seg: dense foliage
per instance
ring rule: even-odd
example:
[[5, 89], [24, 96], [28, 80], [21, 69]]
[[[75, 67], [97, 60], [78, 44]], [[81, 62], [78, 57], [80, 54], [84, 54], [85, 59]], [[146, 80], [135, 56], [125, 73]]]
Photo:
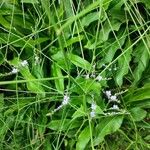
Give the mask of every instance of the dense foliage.
[[150, 149], [150, 136], [149, 132], [150, 126], [150, 69], [150, 1], [148, 0], [0, 0], [0, 140], [0, 150], [14, 149], [53, 150], [63, 149], [68, 150], [100, 150], [123, 150], [128, 149], [143, 150]]

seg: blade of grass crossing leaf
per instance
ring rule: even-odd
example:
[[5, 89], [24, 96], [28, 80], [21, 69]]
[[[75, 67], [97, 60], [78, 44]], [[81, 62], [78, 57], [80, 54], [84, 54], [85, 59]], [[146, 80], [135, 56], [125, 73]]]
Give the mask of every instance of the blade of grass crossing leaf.
[[68, 57], [71, 62], [75, 65], [82, 68], [82, 69], [89, 70], [90, 70], [91, 66], [91, 64], [89, 62], [82, 58], [78, 56], [71, 53], [68, 53]]
[[[63, 30], [65, 28], [71, 24], [76, 20], [83, 16], [89, 12], [95, 9], [100, 6], [108, 5], [112, 0], [107, 1], [109, 0], [104, 0], [100, 1], [102, 0], [98, 0], [94, 2], [82, 11], [68, 20], [65, 24], [61, 26], [62, 27], [58, 30], [58, 34], [60, 34]], [[106, 8], [107, 10], [107, 7]]]
[[133, 73], [134, 75], [135, 80], [134, 83], [135, 84], [141, 79], [143, 71], [145, 70], [148, 64], [150, 57], [148, 52], [143, 42], [140, 42], [137, 46], [134, 54], [135, 58], [135, 62], [137, 63], [137, 67], [135, 69]]
[[[116, 77], [116, 81], [119, 86], [121, 86], [123, 82], [123, 78], [125, 74], [126, 75], [128, 72], [130, 68], [129, 69], [129, 64], [131, 60], [131, 58], [132, 48], [130, 49], [125, 53], [123, 53], [125, 54], [121, 56], [118, 60], [118, 69], [115, 79]], [[126, 42], [128, 43], [127, 46], [128, 48], [129, 42]]]
[[[52, 71], [53, 77], [59, 77], [57, 78], [59, 79], [55, 80], [55, 84], [56, 88], [58, 91], [59, 92], [63, 93], [64, 91], [64, 79], [62, 77], [63, 75], [61, 70], [59, 66], [54, 63], [53, 63], [52, 67]], [[59, 78], [60, 76], [60, 80]]]

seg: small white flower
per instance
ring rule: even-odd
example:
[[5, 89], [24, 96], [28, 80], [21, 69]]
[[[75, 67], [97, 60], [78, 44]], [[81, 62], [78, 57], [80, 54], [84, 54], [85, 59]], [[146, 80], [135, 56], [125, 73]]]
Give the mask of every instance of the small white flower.
[[111, 91], [105, 91], [106, 96], [109, 98], [111, 97]]
[[28, 65], [28, 64], [27, 60], [23, 60], [21, 63], [21, 66], [24, 67]]
[[110, 109], [118, 110], [119, 110], [119, 109], [118, 105], [112, 105], [114, 106]]
[[104, 64], [102, 64], [102, 67], [106, 67], [106, 65]]
[[35, 59], [37, 62], [39, 59], [39, 58], [36, 54]]
[[93, 102], [92, 101], [91, 107], [92, 111], [95, 111], [96, 109], [96, 104]]
[[118, 113], [116, 112], [111, 112], [111, 115], [116, 115]]
[[89, 75], [88, 73], [85, 77], [85, 79], [89, 79]]
[[91, 118], [94, 118], [95, 117], [95, 113], [96, 112], [92, 111], [90, 113]]
[[11, 72], [11, 73], [15, 74], [18, 73], [19, 70], [17, 68], [13, 68]]
[[67, 105], [69, 103], [70, 97], [66, 95], [65, 95], [62, 102], [62, 105]]
[[36, 55], [35, 58], [35, 64], [38, 64], [40, 61], [39, 57]]
[[96, 76], [93, 72], [90, 77], [92, 78], [96, 78], [94, 77]]
[[100, 81], [104, 78], [102, 76], [98, 75], [96, 78], [96, 80]]
[[110, 100], [113, 101], [117, 101], [117, 97], [118, 96], [114, 95], [110, 97]]

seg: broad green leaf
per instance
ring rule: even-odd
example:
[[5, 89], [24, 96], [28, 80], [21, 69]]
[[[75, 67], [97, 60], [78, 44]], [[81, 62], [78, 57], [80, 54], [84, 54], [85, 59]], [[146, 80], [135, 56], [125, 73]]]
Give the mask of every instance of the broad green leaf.
[[90, 13], [84, 17], [83, 18], [82, 20], [81, 18], [81, 24], [83, 28], [85, 25], [85, 27], [89, 26], [89, 24], [95, 21], [103, 18], [104, 16], [104, 12], [101, 10], [97, 12]]
[[1, 93], [0, 96], [0, 113], [2, 108], [3, 108], [4, 104], [4, 94]]
[[143, 109], [139, 107], [135, 107], [131, 109], [130, 112], [134, 120], [135, 121], [139, 121], [143, 120], [146, 116], [147, 112]]
[[122, 22], [122, 23], [126, 21], [127, 21], [125, 13], [125, 10], [124, 12], [122, 6], [124, 3], [124, 1], [120, 0], [116, 0], [114, 1], [115, 0], [111, 1], [110, 5], [109, 6], [110, 11], [109, 9], [110, 13], [110, 14], [114, 14], [112, 16], [113, 19], [116, 19]]
[[[4, 56], [3, 53], [0, 51], [0, 66], [4, 62]], [[1, 41], [0, 41], [0, 44], [1, 44]], [[0, 39], [1, 40], [1, 39]]]
[[7, 29], [11, 28], [10, 27], [10, 23], [1, 15], [0, 16], [0, 24], [6, 28]]
[[[131, 62], [131, 57], [132, 49], [130, 49], [124, 53], [124, 56], [123, 54], [120, 58], [119, 56], [118, 63], [118, 68], [119, 68], [116, 75], [116, 81], [119, 86], [121, 86], [123, 83], [123, 79], [124, 75], [126, 75], [128, 73], [130, 65], [129, 67], [130, 60]], [[129, 46], [129, 42], [127, 42], [126, 47], [127, 49]]]
[[65, 61], [65, 59], [64, 55], [62, 51], [58, 51], [57, 53], [51, 56], [53, 60], [55, 60], [57, 63], [58, 64], [64, 69], [67, 69]]
[[77, 109], [73, 115], [72, 116], [73, 119], [75, 119], [79, 117], [85, 116], [85, 114], [83, 106], [81, 104], [81, 107]]
[[75, 21], [85, 15], [99, 6], [101, 6], [105, 9], [107, 9], [109, 5], [109, 2], [110, 4], [111, 0], [108, 2], [108, 0], [98, 1], [100, 0], [96, 1], [92, 3], [89, 4], [91, 5], [89, 5], [76, 15], [72, 17], [69, 18], [66, 23], [62, 25], [58, 32], [59, 35], [66, 27], [70, 25]]
[[79, 67], [86, 70], [90, 70], [91, 68], [91, 64], [86, 60], [78, 56], [71, 53], [68, 53], [68, 57], [71, 62], [78, 67]]
[[141, 128], [144, 128], [150, 130], [150, 123], [142, 120], [141, 122], [136, 122], [136, 125]]
[[45, 92], [42, 86], [41, 85], [40, 81], [31, 81], [35, 79], [36, 79], [31, 73], [28, 66], [23, 67], [19, 65], [22, 63], [20, 62], [22, 61], [17, 58], [15, 58], [9, 63], [12, 65], [18, 68], [19, 66], [19, 72], [21, 73], [25, 80], [27, 80], [27, 84], [26, 82], [27, 88], [28, 90], [33, 92], [40, 96], [45, 97]]
[[66, 40], [66, 45], [65, 43], [64, 47], [67, 47], [77, 42], [81, 41], [84, 37], [83, 35], [79, 35], [81, 36], [73, 37], [67, 41]]
[[[32, 22], [29, 22], [29, 19], [25, 19], [25, 21], [23, 20], [23, 16], [19, 15], [15, 15], [13, 19], [12, 25], [14, 28], [15, 26], [17, 30], [18, 29], [19, 32], [21, 28], [22, 29], [26, 29], [31, 30], [33, 25], [34, 25], [34, 22], [30, 23]], [[11, 20], [12, 15], [11, 17], [11, 15], [9, 16], [4, 17], [7, 19], [5, 20]], [[22, 31], [23, 33], [25, 32], [23, 31]]]
[[53, 77], [57, 77], [59, 78], [55, 80], [55, 84], [56, 88], [58, 91], [59, 92], [63, 93], [64, 91], [64, 81], [63, 77], [62, 79], [63, 75], [60, 68], [57, 64], [53, 63], [52, 67], [52, 71]]
[[139, 88], [133, 92], [128, 94], [123, 98], [125, 98], [125, 102], [128, 103], [139, 101], [142, 101], [150, 98], [150, 88], [146, 87], [142, 87], [144, 88]]
[[114, 40], [116, 39], [111, 39], [107, 42], [104, 43], [104, 50], [106, 46], [107, 47], [109, 47], [104, 51], [104, 55], [103, 58], [99, 63], [100, 68], [102, 65], [102, 64], [109, 63], [112, 61], [117, 50], [121, 48], [119, 47], [122, 46], [124, 44], [126, 37], [125, 35], [126, 33], [125, 29], [121, 29], [118, 33], [117, 38], [118, 38], [118, 42], [116, 41]]
[[90, 140], [90, 127], [88, 126], [84, 128], [81, 132], [78, 138], [76, 146], [76, 150], [85, 150], [86, 145], [87, 145]]
[[108, 117], [100, 119], [99, 123], [96, 127], [96, 131], [94, 132], [96, 132], [96, 136], [94, 140], [94, 144], [95, 146], [100, 144], [104, 139], [106, 135], [111, 134], [117, 131], [121, 126], [123, 120], [123, 116], [111, 116], [113, 117]]
[[[82, 94], [83, 92], [84, 91], [88, 93], [93, 91], [94, 94], [99, 95], [100, 94], [101, 84], [98, 82], [92, 80], [94, 79], [87, 79], [79, 77], [80, 78], [78, 78], [75, 80], [78, 84], [79, 85], [81, 86], [79, 88], [77, 85], [73, 84], [71, 91], [79, 94]], [[83, 90], [82, 92], [80, 88], [84, 89]]]
[[9, 34], [4, 33], [0, 33], [0, 45], [1, 43], [3, 44], [7, 44], [8, 38], [9, 36], [9, 44], [10, 42], [13, 46], [18, 47], [24, 47], [24, 46], [28, 48], [31, 47], [29, 48], [33, 48], [35, 45], [40, 44], [50, 39], [45, 37], [41, 37], [34, 40], [30, 39], [26, 39], [21, 37], [21, 36], [14, 34], [9, 35]]
[[4, 139], [6, 134], [9, 129], [10, 131], [10, 129], [14, 124], [15, 117], [11, 115], [12, 116], [8, 115], [10, 116], [7, 116], [6, 120], [2, 122], [2, 120], [4, 119], [0, 118], [0, 129], [1, 127], [0, 134], [0, 138], [3, 142], [3, 138]]
[[136, 105], [136, 107], [138, 107], [148, 109], [150, 108], [150, 100], [148, 99], [146, 99], [141, 101], [137, 101], [132, 105]]
[[35, 4], [40, 2], [37, 0], [21, 0], [21, 3], [28, 3]]
[[49, 128], [53, 130], [59, 131], [57, 130], [64, 131], [68, 129], [71, 129], [69, 130], [76, 128], [80, 126], [80, 125], [79, 121], [73, 121], [69, 119], [66, 119], [62, 120], [53, 120], [46, 126]]
[[137, 44], [137, 46], [135, 50], [134, 49], [135, 63], [137, 63], [137, 67], [135, 69], [133, 73], [134, 75], [135, 80], [134, 83], [135, 84], [141, 79], [143, 71], [145, 70], [148, 64], [150, 56], [149, 55], [148, 51], [149, 51], [146, 47], [143, 42], [139, 42], [141, 43]]
[[102, 42], [104, 42], [108, 40], [109, 34], [112, 30], [118, 31], [122, 23], [122, 22], [119, 21], [115, 19], [111, 19], [109, 22], [108, 20], [106, 21], [105, 22], [102, 29], [101, 30], [99, 36], [99, 40]]

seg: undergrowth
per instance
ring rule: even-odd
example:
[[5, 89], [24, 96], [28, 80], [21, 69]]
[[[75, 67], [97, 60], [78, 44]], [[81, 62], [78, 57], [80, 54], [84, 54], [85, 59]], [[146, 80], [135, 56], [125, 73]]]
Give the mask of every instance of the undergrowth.
[[29, 149], [38, 150], [91, 150], [146, 150], [150, 149], [150, 136], [149, 132], [150, 124], [150, 110], [150, 60], [150, 4], [149, 0], [0, 0], [0, 140], [0, 150], [7, 150], [20, 149], [31, 150]]

